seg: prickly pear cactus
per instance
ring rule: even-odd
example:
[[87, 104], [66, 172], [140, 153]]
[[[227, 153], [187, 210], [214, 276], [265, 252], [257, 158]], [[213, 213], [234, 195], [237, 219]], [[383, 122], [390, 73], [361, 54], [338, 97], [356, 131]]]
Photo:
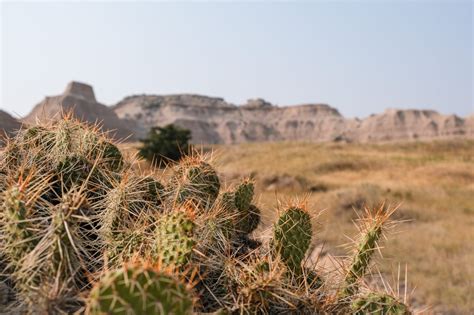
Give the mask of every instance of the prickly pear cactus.
[[166, 214], [160, 218], [155, 230], [155, 242], [152, 250], [154, 259], [158, 260], [166, 266], [182, 266], [189, 262], [195, 243], [193, 236], [193, 232], [195, 225], [192, 219], [192, 214], [188, 211], [179, 211]]
[[372, 258], [377, 249], [378, 245], [377, 243], [383, 234], [383, 227], [385, 222], [391, 213], [385, 211], [383, 205], [375, 212], [371, 212], [366, 209], [367, 214], [364, 221], [362, 223], [362, 229], [361, 236], [359, 241], [350, 266], [345, 278], [343, 288], [340, 294], [342, 298], [354, 295], [358, 290], [358, 280], [364, 277], [369, 267]]
[[[342, 283], [321, 270], [302, 264], [311, 242], [312, 230], [310, 215], [303, 207], [295, 206], [285, 209], [273, 227], [273, 237], [270, 243], [262, 243], [249, 237], [260, 222], [261, 212], [254, 204], [254, 183], [246, 179], [232, 190], [219, 195], [220, 182], [215, 170], [200, 156], [187, 157], [174, 167], [165, 188], [154, 173], [144, 177], [131, 162], [126, 160], [110, 139], [98, 129], [67, 117], [59, 121], [22, 130], [14, 138], [6, 140], [6, 147], [0, 153], [0, 283], [6, 283], [10, 291], [5, 298], [0, 299], [8, 313], [57, 314], [80, 312], [85, 309], [87, 314], [189, 314], [193, 311], [250, 314], [296, 314], [337, 313], [410, 314], [408, 307], [389, 295], [372, 293], [363, 295], [358, 292], [359, 280], [369, 271], [371, 259], [383, 234], [385, 223], [392, 212], [377, 211], [366, 215], [361, 228], [362, 233], [353, 257]], [[200, 301], [194, 305], [189, 289], [174, 276], [150, 267], [126, 263], [137, 258], [172, 269], [196, 288]]]
[[192, 202], [202, 209], [208, 209], [214, 203], [218, 196], [220, 188], [220, 181], [215, 170], [207, 163], [198, 158], [192, 157], [188, 157], [176, 166], [172, 176], [168, 184], [168, 189], [173, 200], [178, 203]]
[[252, 205], [252, 201], [254, 194], [254, 185], [252, 181], [248, 180], [245, 180], [237, 186], [233, 194], [233, 200], [235, 207], [237, 210], [236, 229], [241, 236], [245, 236], [253, 232], [258, 226], [260, 222], [260, 210], [254, 205]]
[[251, 204], [254, 194], [254, 183], [248, 180], [245, 180], [236, 187], [234, 194], [234, 202], [236, 207], [239, 211], [244, 212], [248, 210], [250, 208]]
[[101, 140], [97, 148], [93, 148], [92, 155], [97, 155], [97, 151], [102, 153], [101, 160], [104, 165], [111, 171], [119, 173], [118, 172], [122, 171], [124, 164], [123, 158], [121, 153], [119, 149], [115, 145], [108, 141]]
[[411, 313], [406, 305], [389, 295], [385, 294], [371, 293], [366, 296], [358, 298], [352, 303], [351, 308], [353, 313], [357, 315], [371, 314], [380, 315], [410, 315]]
[[274, 226], [272, 244], [272, 250], [279, 255], [289, 269], [294, 272], [299, 273], [301, 272], [301, 264], [310, 245], [312, 236], [312, 228], [310, 214], [302, 208], [294, 207], [290, 207], [279, 217], [278, 221]]
[[[12, 268], [11, 277], [14, 281], [17, 296], [21, 297], [20, 302], [30, 308], [35, 308], [35, 304], [40, 300], [47, 304], [41, 306], [48, 309], [57, 303], [56, 308], [62, 312], [72, 311], [67, 307], [78, 306], [78, 294], [88, 283], [87, 274], [91, 274], [97, 271], [101, 264], [101, 249], [97, 242], [93, 230], [89, 228], [89, 223], [84, 206], [84, 197], [78, 193], [73, 193], [63, 196], [59, 204], [46, 206], [40, 210], [30, 205], [32, 210], [29, 214], [27, 222], [40, 222], [28, 241], [31, 247], [28, 253], [19, 259], [10, 257], [9, 263]], [[8, 244], [1, 250], [7, 252]], [[61, 303], [67, 299], [68, 303]]]
[[249, 209], [245, 212], [247, 213], [241, 215], [236, 225], [236, 229], [242, 233], [243, 235], [247, 235], [251, 233], [257, 228], [260, 223], [261, 212], [259, 208], [254, 205], [250, 205]]
[[155, 213], [160, 211], [156, 200], [161, 198], [154, 195], [157, 191], [150, 192], [151, 189], [156, 189], [160, 183], [150, 178], [138, 176], [132, 173], [124, 172], [119, 180], [112, 183], [111, 188], [103, 199], [100, 206], [105, 210], [100, 213], [102, 237], [112, 246], [122, 232], [132, 232], [137, 228], [137, 224], [142, 223], [141, 220], [153, 221]]
[[88, 301], [87, 314], [94, 315], [110, 314], [111, 315], [126, 315], [130, 314], [143, 315], [163, 315], [167, 314], [184, 315], [192, 314], [193, 306], [193, 299], [187, 287], [172, 276], [154, 269], [138, 265], [133, 266], [131, 265], [119, 269], [106, 272], [90, 292]]
[[145, 200], [150, 202], [154, 204], [156, 207], [160, 206], [163, 202], [165, 198], [164, 194], [165, 192], [165, 187], [157, 180], [153, 178], [149, 177], [145, 177], [144, 180], [146, 187], [146, 191], [144, 197]]
[[26, 204], [27, 200], [27, 196], [23, 189], [26, 187], [21, 187], [18, 185], [14, 185], [5, 191], [3, 197], [3, 203], [1, 206], [0, 213], [1, 225], [3, 229], [1, 234], [4, 235], [3, 242], [3, 253], [13, 265], [17, 263], [34, 247], [37, 242], [33, 236], [35, 226], [29, 220], [28, 209]]
[[66, 156], [59, 161], [56, 171], [58, 177], [55, 183], [59, 184], [61, 191], [56, 192], [60, 195], [62, 191], [66, 191], [72, 188], [73, 185], [81, 185], [88, 180], [89, 176], [97, 176], [97, 172], [93, 172], [94, 168], [92, 164], [85, 158], [83, 156], [74, 154], [72, 155]]
[[9, 139], [6, 150], [0, 153], [2, 182], [0, 196], [0, 253], [5, 269], [9, 274], [9, 281], [14, 284], [15, 295], [19, 297], [17, 304], [28, 309], [34, 307], [38, 300], [45, 301], [44, 309], [56, 309], [62, 312], [73, 312], [80, 306], [78, 294], [89, 282], [88, 275], [95, 273], [101, 268], [104, 246], [98, 231], [101, 225], [99, 214], [105, 209], [103, 200], [108, 192], [111, 181], [118, 181], [117, 166], [109, 166], [109, 160], [121, 164], [121, 154], [113, 144], [103, 147], [109, 140], [96, 129], [69, 118], [54, 123], [23, 129], [14, 138]]

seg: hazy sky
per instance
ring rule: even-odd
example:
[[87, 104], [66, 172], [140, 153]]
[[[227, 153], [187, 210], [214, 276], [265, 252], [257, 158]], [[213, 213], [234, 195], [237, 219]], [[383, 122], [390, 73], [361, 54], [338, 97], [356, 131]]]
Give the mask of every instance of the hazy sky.
[[473, 88], [473, 1], [421, 1], [271, 2], [214, 3], [104, 2], [1, 3], [1, 83], [0, 108], [17, 115], [24, 115], [45, 96], [60, 94], [70, 80], [76, 80], [93, 84], [99, 102], [113, 104], [128, 95], [146, 93], [164, 94], [185, 92], [224, 97], [228, 101], [238, 104], [244, 103], [249, 98], [260, 97], [279, 105], [315, 102], [329, 103], [346, 116], [364, 117], [389, 107], [404, 108], [432, 108], [444, 113], [468, 114], [474, 112]]

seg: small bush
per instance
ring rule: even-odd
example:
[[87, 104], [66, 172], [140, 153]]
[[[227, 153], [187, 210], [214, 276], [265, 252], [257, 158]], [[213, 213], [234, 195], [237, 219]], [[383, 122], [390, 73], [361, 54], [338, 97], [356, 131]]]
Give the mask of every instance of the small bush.
[[150, 130], [146, 139], [140, 140], [143, 144], [139, 151], [140, 155], [147, 160], [155, 163], [159, 165], [168, 161], [178, 161], [181, 157], [189, 152], [190, 148], [189, 142], [191, 138], [191, 134], [190, 130], [178, 127], [171, 124], [163, 127], [154, 127]]

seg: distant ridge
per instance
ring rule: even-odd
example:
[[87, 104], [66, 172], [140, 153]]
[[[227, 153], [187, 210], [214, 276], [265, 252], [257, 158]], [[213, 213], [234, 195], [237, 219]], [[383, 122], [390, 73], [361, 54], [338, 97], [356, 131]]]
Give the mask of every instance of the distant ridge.
[[106, 106], [96, 101], [92, 86], [82, 83], [72, 81], [61, 95], [47, 97], [32, 110], [22, 121], [32, 124], [38, 119], [57, 118], [59, 112], [72, 110], [77, 118], [93, 123], [101, 120], [104, 130], [114, 130], [115, 137], [133, 140], [143, 138], [151, 127], [164, 125], [172, 123], [191, 130], [194, 143], [222, 143], [226, 144], [263, 141], [306, 141], [310, 142], [331, 141], [362, 142], [397, 141], [421, 139], [463, 138], [467, 137], [474, 138], [474, 115], [464, 118], [453, 115], [443, 115], [433, 110], [416, 110], [388, 109], [380, 114], [375, 114], [363, 119], [346, 119], [334, 108], [326, 104], [304, 104], [289, 106], [276, 106], [262, 99], [251, 99], [245, 104], [238, 106], [227, 102], [222, 98], [191, 94], [157, 95], [130, 95], [111, 107]]
[[473, 116], [464, 119], [454, 115], [444, 115], [432, 110], [416, 110], [388, 109], [380, 114], [375, 114], [363, 119], [346, 119], [334, 108], [325, 104], [305, 104], [289, 106], [276, 106], [262, 99], [251, 99], [245, 105], [237, 106], [226, 102], [221, 98], [215, 98], [197, 95], [137, 95], [123, 99], [113, 107], [119, 117], [134, 123], [136, 134], [142, 138], [150, 127], [173, 123], [192, 130], [194, 143], [235, 143], [261, 141], [309, 141], [313, 142], [328, 141], [366, 142], [465, 137], [474, 137]]

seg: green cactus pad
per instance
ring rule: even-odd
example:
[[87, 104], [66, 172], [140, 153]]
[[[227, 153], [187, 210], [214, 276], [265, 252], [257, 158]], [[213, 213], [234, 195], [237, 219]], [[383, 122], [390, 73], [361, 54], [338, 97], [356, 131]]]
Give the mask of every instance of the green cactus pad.
[[411, 313], [406, 305], [391, 296], [386, 294], [371, 293], [366, 296], [358, 298], [351, 304], [351, 308], [354, 314], [359, 315], [369, 314], [382, 315], [410, 315]]
[[254, 186], [253, 182], [246, 180], [237, 186], [234, 193], [234, 199], [235, 205], [239, 211], [246, 211], [250, 208], [251, 204], [254, 194]]
[[240, 233], [244, 235], [247, 235], [253, 232], [258, 226], [260, 222], [261, 212], [259, 208], [254, 205], [250, 205], [247, 211], [245, 211], [239, 212], [239, 216], [238, 221], [236, 225], [236, 230]]
[[90, 164], [87, 159], [79, 155], [71, 155], [66, 157], [60, 161], [57, 168], [57, 172], [60, 176], [62, 183], [63, 181], [66, 185], [76, 184], [80, 184], [87, 179], [90, 173], [93, 169], [93, 165]]
[[274, 226], [273, 234], [272, 247], [273, 251], [280, 256], [283, 261], [291, 271], [299, 273], [301, 272], [301, 263], [305, 256], [311, 242], [312, 232], [311, 218], [307, 211], [296, 207], [291, 207], [284, 212], [280, 217], [278, 221]]
[[235, 205], [234, 193], [232, 192], [225, 192], [220, 195], [220, 205], [224, 208], [226, 212], [231, 213], [232, 213], [237, 210], [236, 206]]
[[137, 227], [147, 219], [152, 220], [152, 216], [148, 215], [147, 210], [148, 204], [144, 197], [147, 187], [142, 178], [127, 174], [127, 176], [123, 176], [120, 182], [114, 183], [114, 187], [108, 191], [103, 203], [104, 210], [100, 213], [100, 219], [101, 223], [100, 232], [103, 238], [112, 249], [116, 247], [115, 243], [124, 239], [121, 234], [133, 234]]
[[20, 189], [18, 186], [12, 186], [4, 192], [3, 201], [0, 212], [3, 240], [3, 253], [6, 255], [10, 262], [15, 263], [19, 261], [34, 247], [37, 242], [33, 237], [34, 228], [28, 220], [28, 210], [26, 206], [26, 196]]
[[154, 179], [155, 178], [147, 177], [143, 180], [146, 186], [146, 191], [144, 197], [145, 200], [151, 202], [157, 206], [161, 205], [163, 201], [164, 197], [165, 188], [159, 181]]
[[127, 315], [131, 314], [140, 315], [165, 315], [169, 314], [180, 315], [185, 315], [192, 314], [193, 306], [193, 300], [190, 293], [184, 284], [164, 273], [140, 266], [129, 266], [116, 270], [107, 272], [90, 292], [87, 309], [87, 313], [93, 315], [105, 314], [116, 315]]
[[161, 261], [164, 265], [181, 266], [185, 265], [189, 261], [195, 242], [193, 237], [194, 223], [185, 212], [172, 212], [161, 217], [156, 227], [155, 234], [156, 241], [153, 250], [153, 258]]
[[54, 133], [45, 128], [41, 126], [33, 126], [23, 131], [21, 135], [21, 143], [30, 148], [37, 147], [41, 147], [42, 150], [46, 151], [52, 148], [54, 144]]
[[209, 208], [215, 201], [219, 193], [220, 187], [220, 182], [216, 172], [209, 164], [203, 161], [184, 161], [177, 165], [171, 178], [168, 186], [178, 203], [183, 203], [187, 201], [191, 201], [203, 208]]
[[113, 144], [107, 141], [103, 141], [100, 146], [101, 150], [103, 150], [103, 152], [102, 159], [103, 157], [105, 163], [111, 171], [118, 172], [122, 170], [124, 164], [123, 159], [123, 157], [119, 149]]
[[377, 246], [377, 242], [380, 238], [382, 234], [382, 225], [375, 224], [367, 230], [359, 244], [358, 248], [352, 259], [352, 262], [348, 272], [345, 278], [345, 284], [344, 288], [342, 292], [342, 296], [351, 296], [355, 294], [358, 290], [357, 283], [358, 279], [363, 278], [370, 264], [371, 259], [375, 251]]

